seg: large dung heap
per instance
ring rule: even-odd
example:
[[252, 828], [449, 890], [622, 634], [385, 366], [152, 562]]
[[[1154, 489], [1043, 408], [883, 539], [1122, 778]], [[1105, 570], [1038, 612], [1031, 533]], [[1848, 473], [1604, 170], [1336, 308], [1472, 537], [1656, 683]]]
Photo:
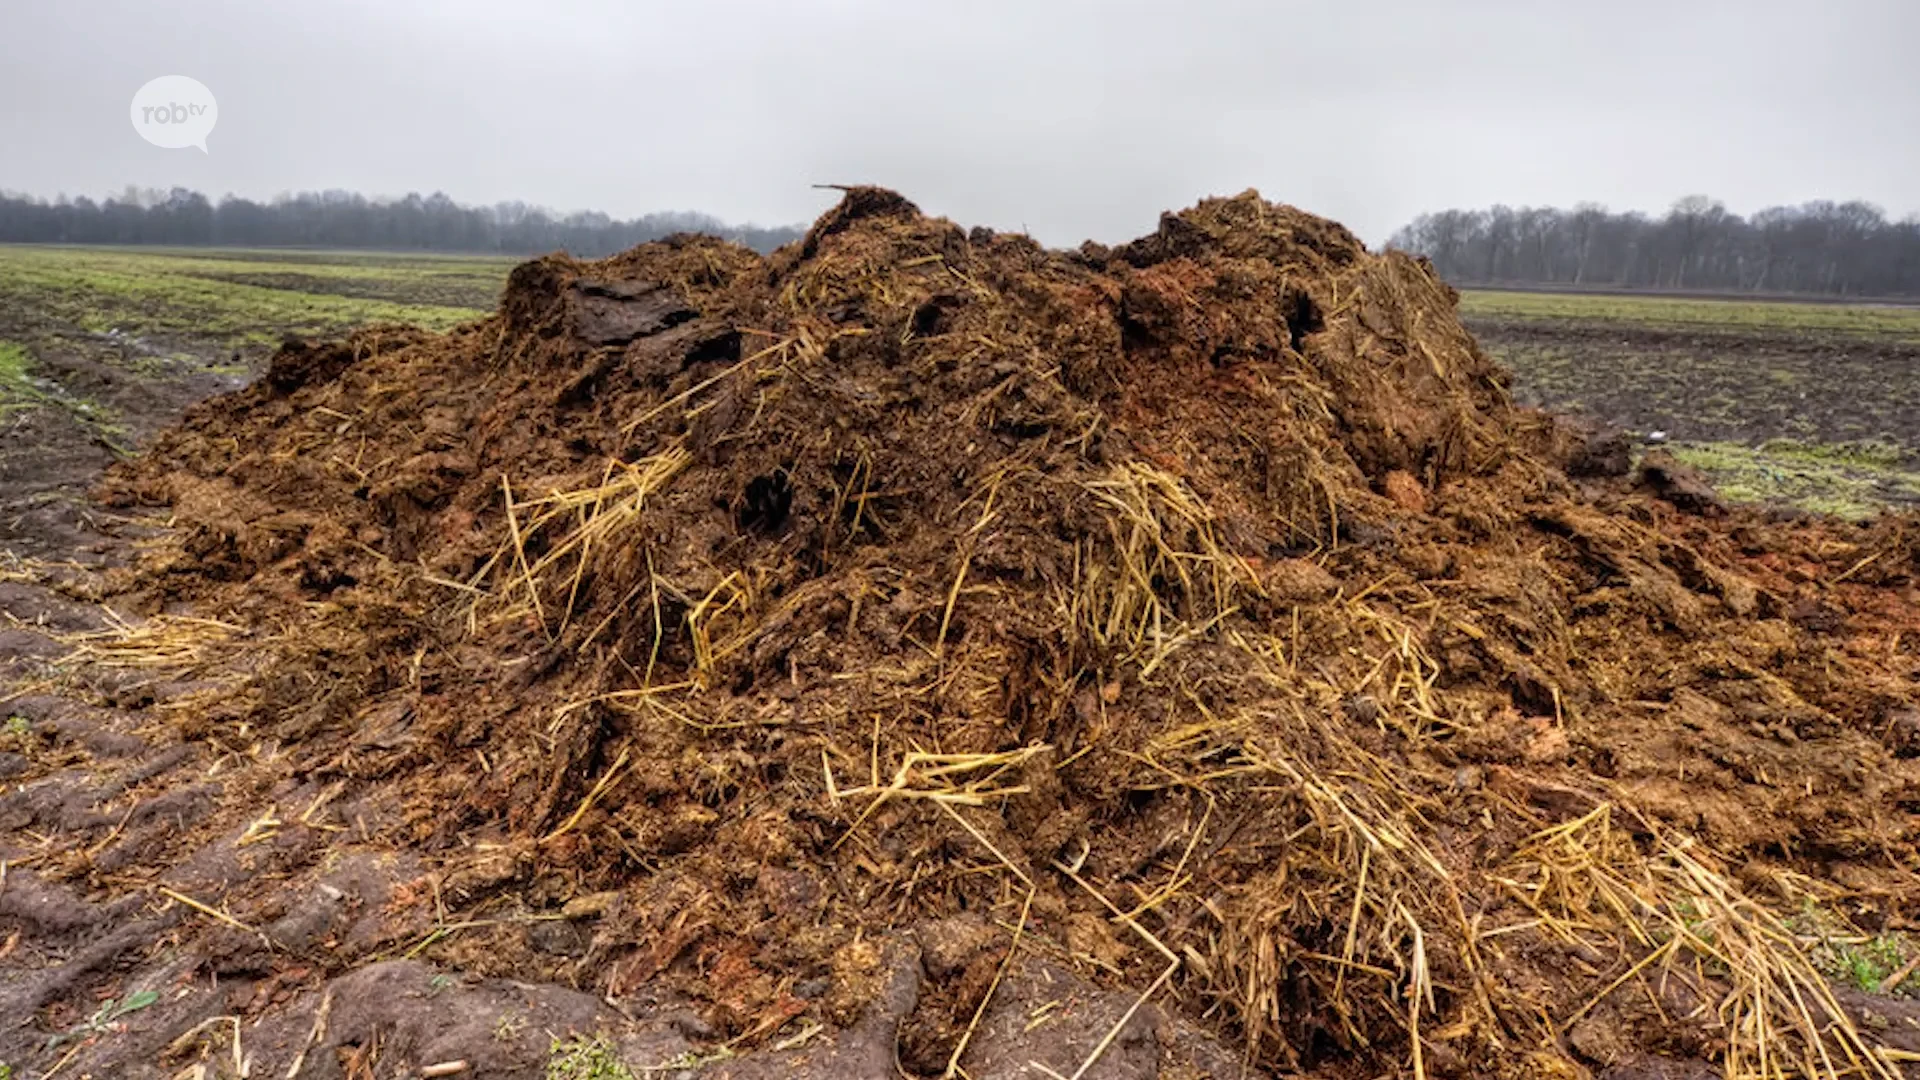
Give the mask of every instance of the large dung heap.
[[[1714, 1059], [1731, 1074], [1896, 1073], [1881, 1040], [1807, 959], [1791, 918], [1811, 905], [1882, 923], [1915, 897], [1916, 562], [1907, 524], [1775, 523], [1608, 479], [1591, 445], [1510, 400], [1505, 377], [1457, 322], [1453, 293], [1422, 263], [1252, 193], [1202, 202], [1131, 245], [1063, 251], [926, 216], [893, 192], [857, 188], [796, 244], [766, 257], [708, 237], [681, 237], [590, 264], [553, 255], [514, 270], [497, 315], [442, 337], [394, 328], [283, 350], [259, 384], [202, 406], [106, 487], [122, 505], [166, 506], [172, 526], [121, 584], [150, 635], [186, 633], [211, 691], [164, 709], [183, 739], [226, 762], [221, 814], [146, 857], [156, 867], [218, 829], [240, 834], [278, 805], [272, 873], [217, 900], [249, 926], [342, 846], [414, 851], [432, 871], [433, 957], [474, 970], [536, 974], [620, 998], [650, 984], [691, 995], [723, 1037], [761, 1038], [795, 1017], [845, 1024], [870, 990], [887, 935], [955, 918], [992, 931], [979, 960], [932, 979], [901, 1039], [903, 1068], [937, 1072], [959, 1043], [1013, 940], [1216, 1031], [1259, 1067], [1437, 1075], [1574, 1075], [1568, 1040], [1595, 1023], [1625, 1046]], [[530, 953], [524, 925], [489, 915], [589, 903], [603, 915], [582, 957]]]

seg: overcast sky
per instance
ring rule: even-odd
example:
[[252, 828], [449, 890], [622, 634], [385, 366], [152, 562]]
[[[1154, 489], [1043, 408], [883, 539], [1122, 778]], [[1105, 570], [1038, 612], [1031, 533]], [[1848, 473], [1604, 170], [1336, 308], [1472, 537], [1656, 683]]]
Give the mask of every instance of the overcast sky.
[[[336, 187], [383, 195], [443, 190], [464, 203], [513, 200], [626, 215], [687, 208], [765, 225], [810, 219], [833, 200], [813, 183], [881, 182], [962, 223], [1028, 230], [1051, 244], [1121, 240], [1150, 230], [1159, 211], [1246, 188], [1344, 221], [1373, 243], [1420, 211], [1496, 203], [1569, 205], [1581, 199], [1658, 212], [1686, 193], [1712, 193], [1737, 211], [1817, 198], [1868, 198], [1901, 217], [1920, 207], [1920, 0], [1587, 0], [1331, 0], [1317, 3], [1133, 0], [327, 0], [0, 0], [0, 190], [101, 195], [135, 184], [257, 196]], [[167, 73], [199, 78], [220, 102], [208, 152], [150, 147], [133, 130], [127, 107], [141, 84]]]

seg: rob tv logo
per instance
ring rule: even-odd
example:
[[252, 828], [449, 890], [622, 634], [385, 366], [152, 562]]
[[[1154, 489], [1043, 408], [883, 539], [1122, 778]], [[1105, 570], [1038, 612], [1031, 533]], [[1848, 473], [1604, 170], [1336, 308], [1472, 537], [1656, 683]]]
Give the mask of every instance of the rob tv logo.
[[188, 76], [170, 75], [150, 80], [135, 93], [130, 108], [130, 119], [137, 133], [151, 144], [168, 149], [195, 147], [207, 153], [206, 138], [216, 125], [218, 117], [217, 103], [209, 88]]

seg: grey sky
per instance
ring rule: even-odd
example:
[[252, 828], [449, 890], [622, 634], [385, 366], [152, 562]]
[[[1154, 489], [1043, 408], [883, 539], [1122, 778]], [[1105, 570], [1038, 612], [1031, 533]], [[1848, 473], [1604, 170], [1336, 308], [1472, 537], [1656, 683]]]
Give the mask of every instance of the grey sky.
[[[337, 187], [384, 195], [441, 189], [464, 202], [511, 200], [624, 215], [689, 208], [764, 225], [809, 219], [832, 200], [812, 182], [882, 182], [961, 222], [1027, 229], [1049, 243], [1124, 239], [1150, 229], [1159, 211], [1248, 187], [1343, 221], [1374, 243], [1419, 211], [1493, 203], [1600, 203], [1656, 211], [1692, 191], [1716, 195], [1737, 211], [1816, 198], [1869, 198], [1899, 217], [1920, 210], [1920, 9], [1917, 0], [1581, 2], [1342, 0], [1321, 3], [835, 0], [306, 0], [0, 0], [0, 190], [101, 195], [132, 184], [252, 195]], [[189, 74], [210, 86], [221, 106], [209, 153], [151, 148], [134, 133], [126, 111], [136, 88], [159, 74]]]

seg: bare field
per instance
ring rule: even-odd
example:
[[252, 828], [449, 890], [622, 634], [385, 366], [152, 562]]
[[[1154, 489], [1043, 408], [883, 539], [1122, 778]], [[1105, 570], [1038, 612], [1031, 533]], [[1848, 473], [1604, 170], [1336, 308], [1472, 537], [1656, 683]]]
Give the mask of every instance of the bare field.
[[1488, 291], [1463, 294], [1462, 317], [1488, 350], [1514, 373], [1516, 394], [1529, 404], [1588, 416], [1635, 432], [1667, 432], [1679, 458], [1704, 470], [1730, 499], [1782, 503], [1856, 518], [1886, 507], [1920, 504], [1920, 309], [1888, 306]]

